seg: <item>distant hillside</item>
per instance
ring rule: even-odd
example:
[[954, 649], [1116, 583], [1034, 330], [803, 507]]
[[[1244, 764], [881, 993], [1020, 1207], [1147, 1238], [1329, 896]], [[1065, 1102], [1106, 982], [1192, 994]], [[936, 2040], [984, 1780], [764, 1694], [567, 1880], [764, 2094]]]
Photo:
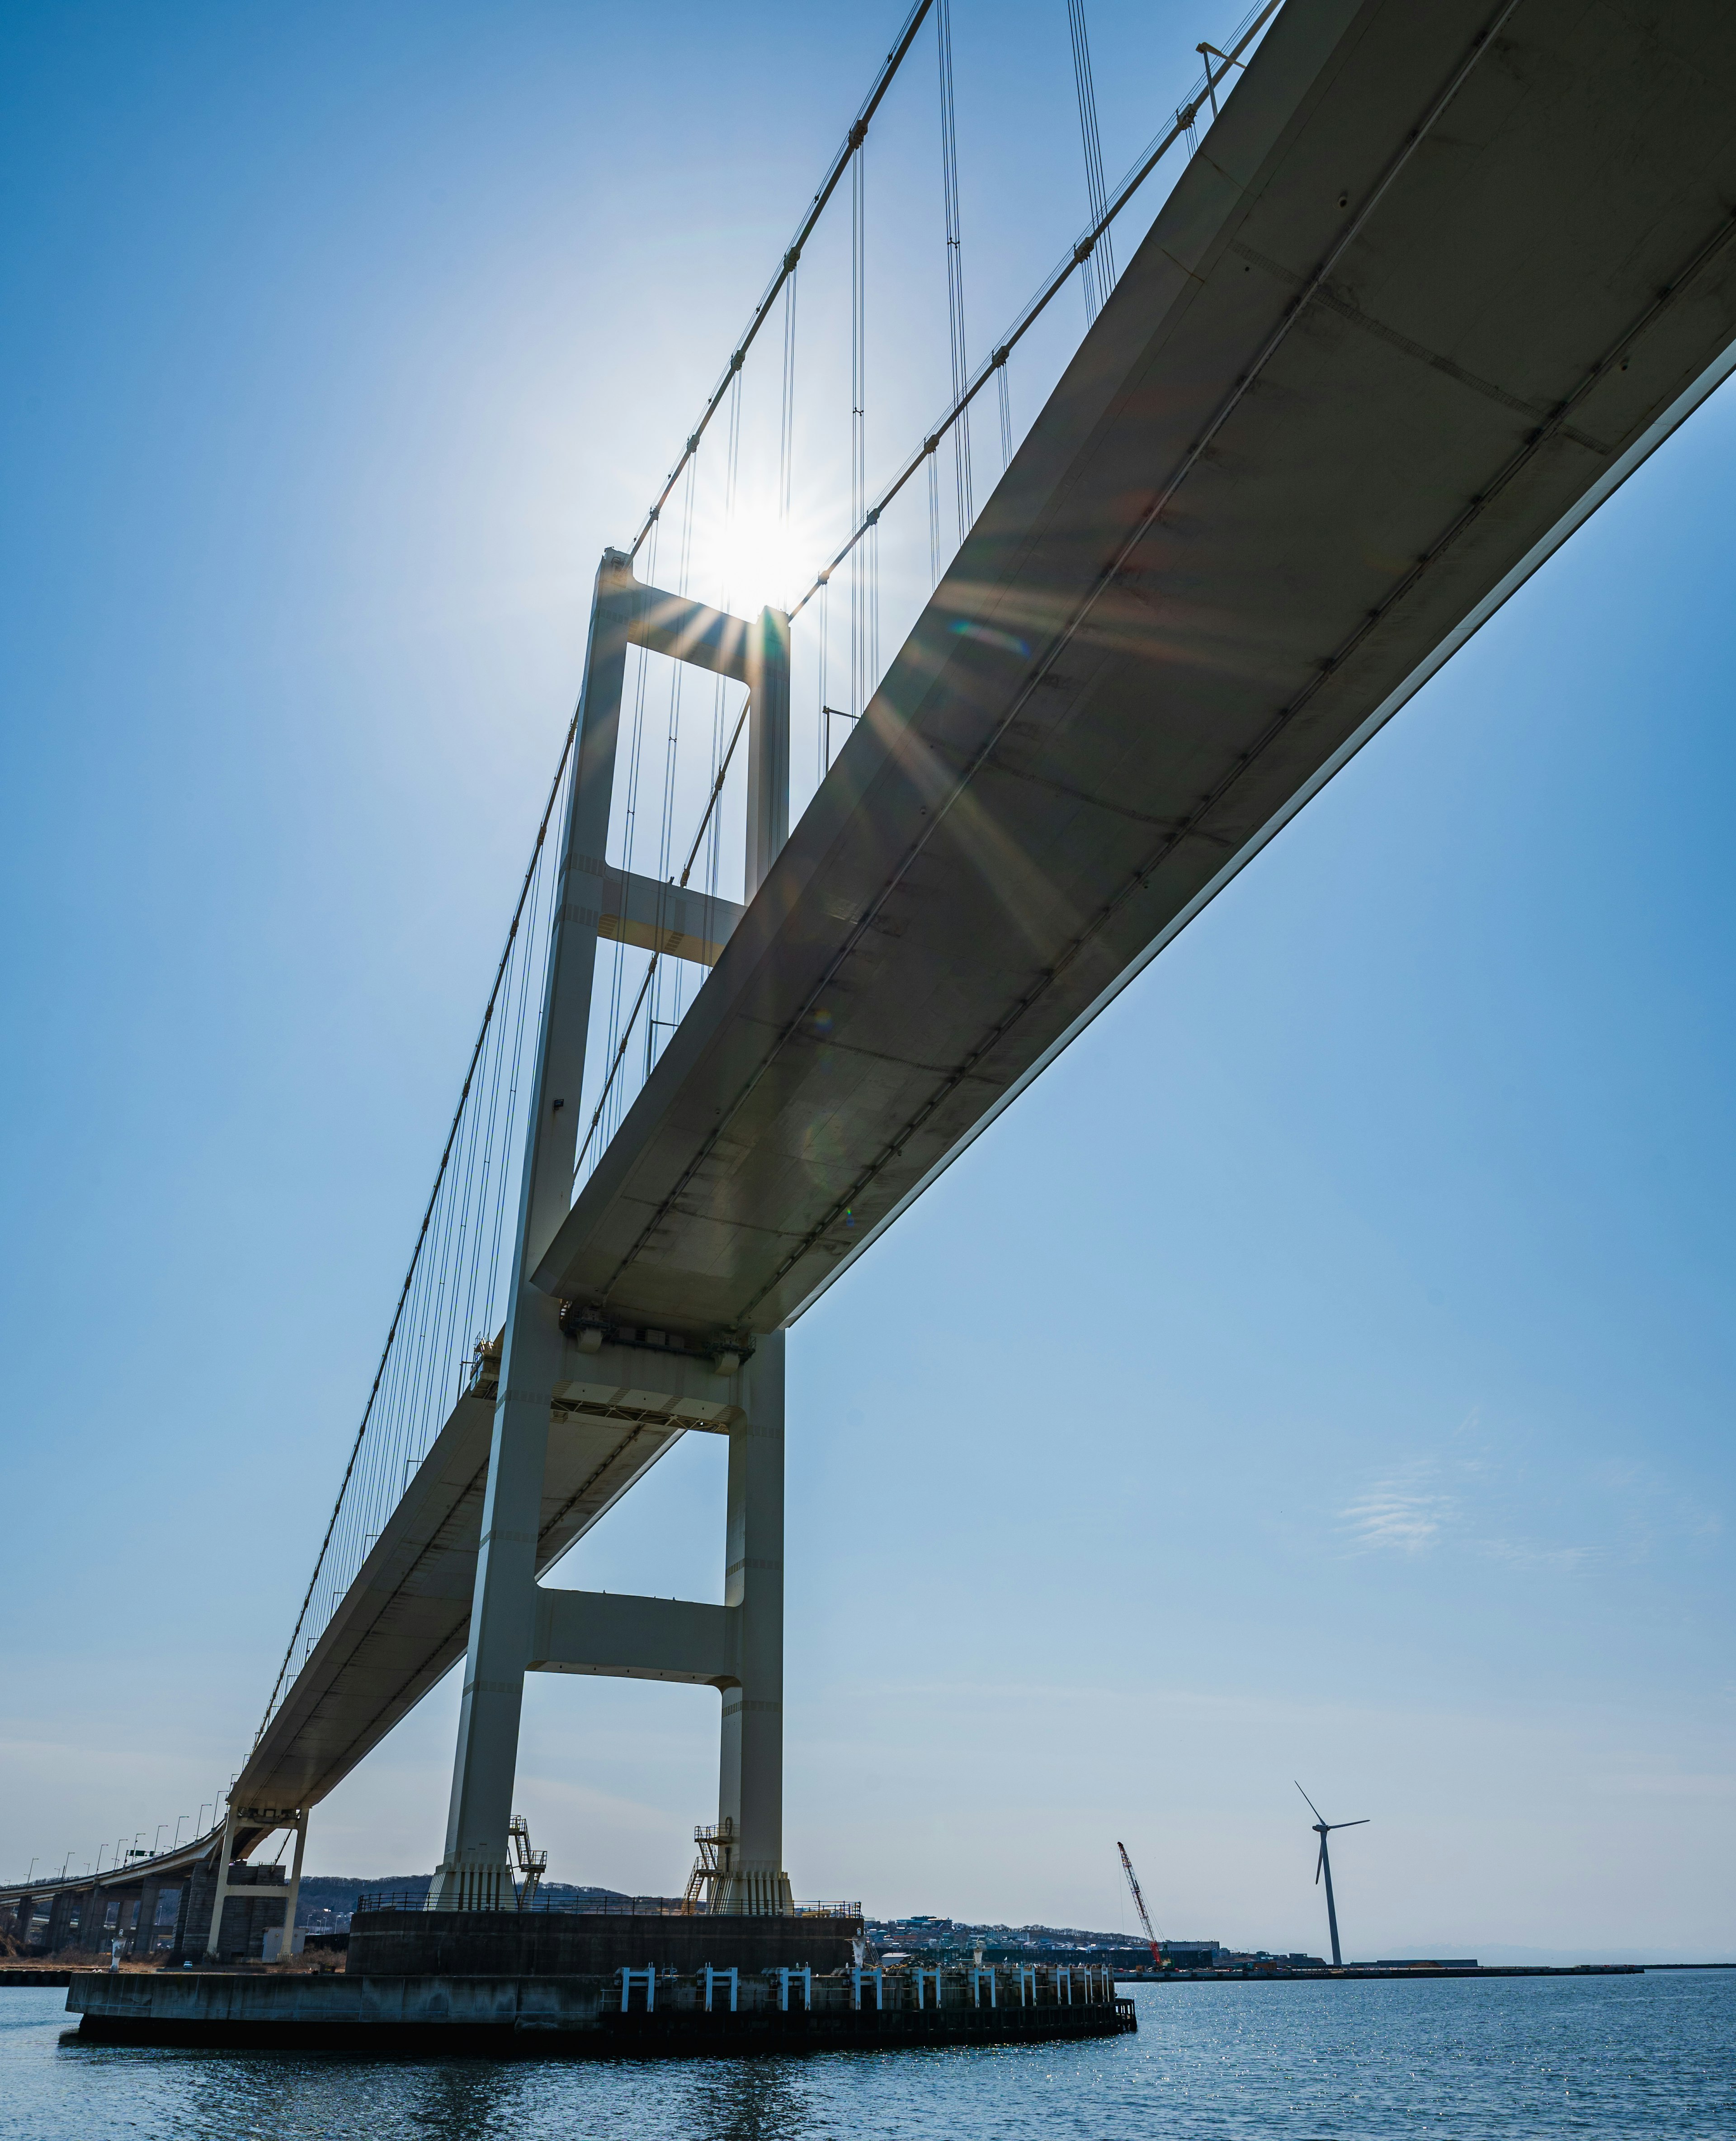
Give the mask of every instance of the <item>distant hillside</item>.
[[[384, 1892], [401, 1896], [414, 1906], [425, 1899], [434, 1877], [430, 1874], [361, 1877], [303, 1875], [296, 1916], [298, 1926], [307, 1929], [342, 1931], [347, 1927], [358, 1896], [370, 1896]], [[573, 1907], [588, 1902], [627, 1900], [621, 1891], [545, 1881], [539, 1893], [557, 1906]]]
[[[991, 1960], [1108, 1960], [1145, 1956], [1143, 1943], [1126, 1935], [1072, 1927], [978, 1924], [937, 1917], [878, 1918], [870, 1914], [864, 1930], [875, 1950], [961, 1953], [980, 1940]], [[424, 1902], [434, 1876], [428, 1873], [366, 1877], [303, 1875], [297, 1915], [298, 1926], [312, 1932], [347, 1930], [358, 1897], [392, 1895], [414, 1908]], [[546, 1881], [539, 1890], [539, 1899], [557, 1908], [632, 1900], [623, 1892], [604, 1888]]]

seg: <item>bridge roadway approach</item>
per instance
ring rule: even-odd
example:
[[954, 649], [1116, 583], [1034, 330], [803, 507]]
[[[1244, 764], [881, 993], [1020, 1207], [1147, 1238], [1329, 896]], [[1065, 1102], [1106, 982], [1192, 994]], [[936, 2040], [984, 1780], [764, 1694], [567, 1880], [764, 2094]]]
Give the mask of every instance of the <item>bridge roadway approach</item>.
[[[798, 826], [761, 845], [764, 874], [689, 1011], [578, 1200], [524, 1236], [533, 1296], [565, 1303], [561, 1353], [539, 1371], [553, 1396], [533, 1563], [539, 1576], [686, 1430], [736, 1433], [788, 1326], [1699, 402], [1732, 366], [1736, 313], [1736, 12], [1725, 0], [1288, 0], [1150, 229]], [[484, 1362], [251, 1756], [236, 1804], [302, 1806], [325, 1795], [466, 1650], [496, 1392]], [[519, 1649], [539, 1663], [731, 1684], [732, 1608], [674, 1607], [648, 1649], [581, 1593], [548, 1592]], [[617, 559], [598, 585], [636, 599]]]

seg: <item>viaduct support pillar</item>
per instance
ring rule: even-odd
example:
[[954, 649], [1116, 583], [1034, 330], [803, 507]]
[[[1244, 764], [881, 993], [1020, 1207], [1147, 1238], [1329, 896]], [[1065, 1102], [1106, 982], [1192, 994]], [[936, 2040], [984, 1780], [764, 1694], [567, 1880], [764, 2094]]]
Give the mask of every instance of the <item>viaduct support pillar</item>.
[[163, 1882], [155, 1876], [146, 1878], [142, 1886], [128, 1950], [129, 1954], [135, 1957], [149, 1954], [155, 1935], [155, 1921]]
[[295, 1838], [280, 1952], [286, 1956], [295, 1952], [295, 1927], [309, 1811], [304, 1805], [299, 1811], [295, 1830]]
[[224, 1907], [229, 1892], [229, 1873], [233, 1852], [236, 1810], [232, 1801], [227, 1809], [223, 1832], [219, 1848], [209, 1926], [204, 1953], [212, 1960], [218, 1960]]
[[71, 1922], [76, 1908], [79, 1919], [79, 1946], [94, 1948], [96, 1938], [91, 1927], [99, 1913], [102, 1891], [93, 1883], [91, 1889], [80, 1893], [61, 1888], [52, 1897], [45, 1943], [46, 1952], [57, 1952], [71, 1944]]

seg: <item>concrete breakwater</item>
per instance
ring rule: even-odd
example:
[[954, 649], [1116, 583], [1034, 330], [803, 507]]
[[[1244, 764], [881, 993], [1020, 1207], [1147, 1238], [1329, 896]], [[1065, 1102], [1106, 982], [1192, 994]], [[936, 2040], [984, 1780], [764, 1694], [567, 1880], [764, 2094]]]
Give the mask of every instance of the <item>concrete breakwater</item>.
[[661, 2056], [1094, 2037], [1135, 2029], [1133, 2009], [1105, 1973], [962, 1968], [905, 1972], [853, 1969], [824, 1975], [782, 1967], [755, 1974], [712, 1966], [687, 1976], [651, 1967], [603, 1976], [409, 1976], [177, 1971], [79, 1975], [68, 1987], [67, 2011], [81, 2015], [81, 2035], [111, 2040], [289, 2047], [316, 2045], [424, 2055], [478, 2054]]

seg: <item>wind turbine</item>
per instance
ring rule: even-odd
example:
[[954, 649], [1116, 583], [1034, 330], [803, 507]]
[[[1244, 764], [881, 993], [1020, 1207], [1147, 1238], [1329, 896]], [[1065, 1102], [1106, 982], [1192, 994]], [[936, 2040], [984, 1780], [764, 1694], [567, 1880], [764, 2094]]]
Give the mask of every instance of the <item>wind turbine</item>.
[[1341, 1956], [1332, 1884], [1327, 1838], [1331, 1831], [1368, 1824], [1369, 1818], [1361, 1818], [1355, 1821], [1327, 1824], [1297, 1781], [1296, 1788], [1316, 1818], [1312, 1826], [1320, 1838], [1316, 1878], [1317, 1886], [1324, 1873], [1333, 1965], [1341, 1967]]

